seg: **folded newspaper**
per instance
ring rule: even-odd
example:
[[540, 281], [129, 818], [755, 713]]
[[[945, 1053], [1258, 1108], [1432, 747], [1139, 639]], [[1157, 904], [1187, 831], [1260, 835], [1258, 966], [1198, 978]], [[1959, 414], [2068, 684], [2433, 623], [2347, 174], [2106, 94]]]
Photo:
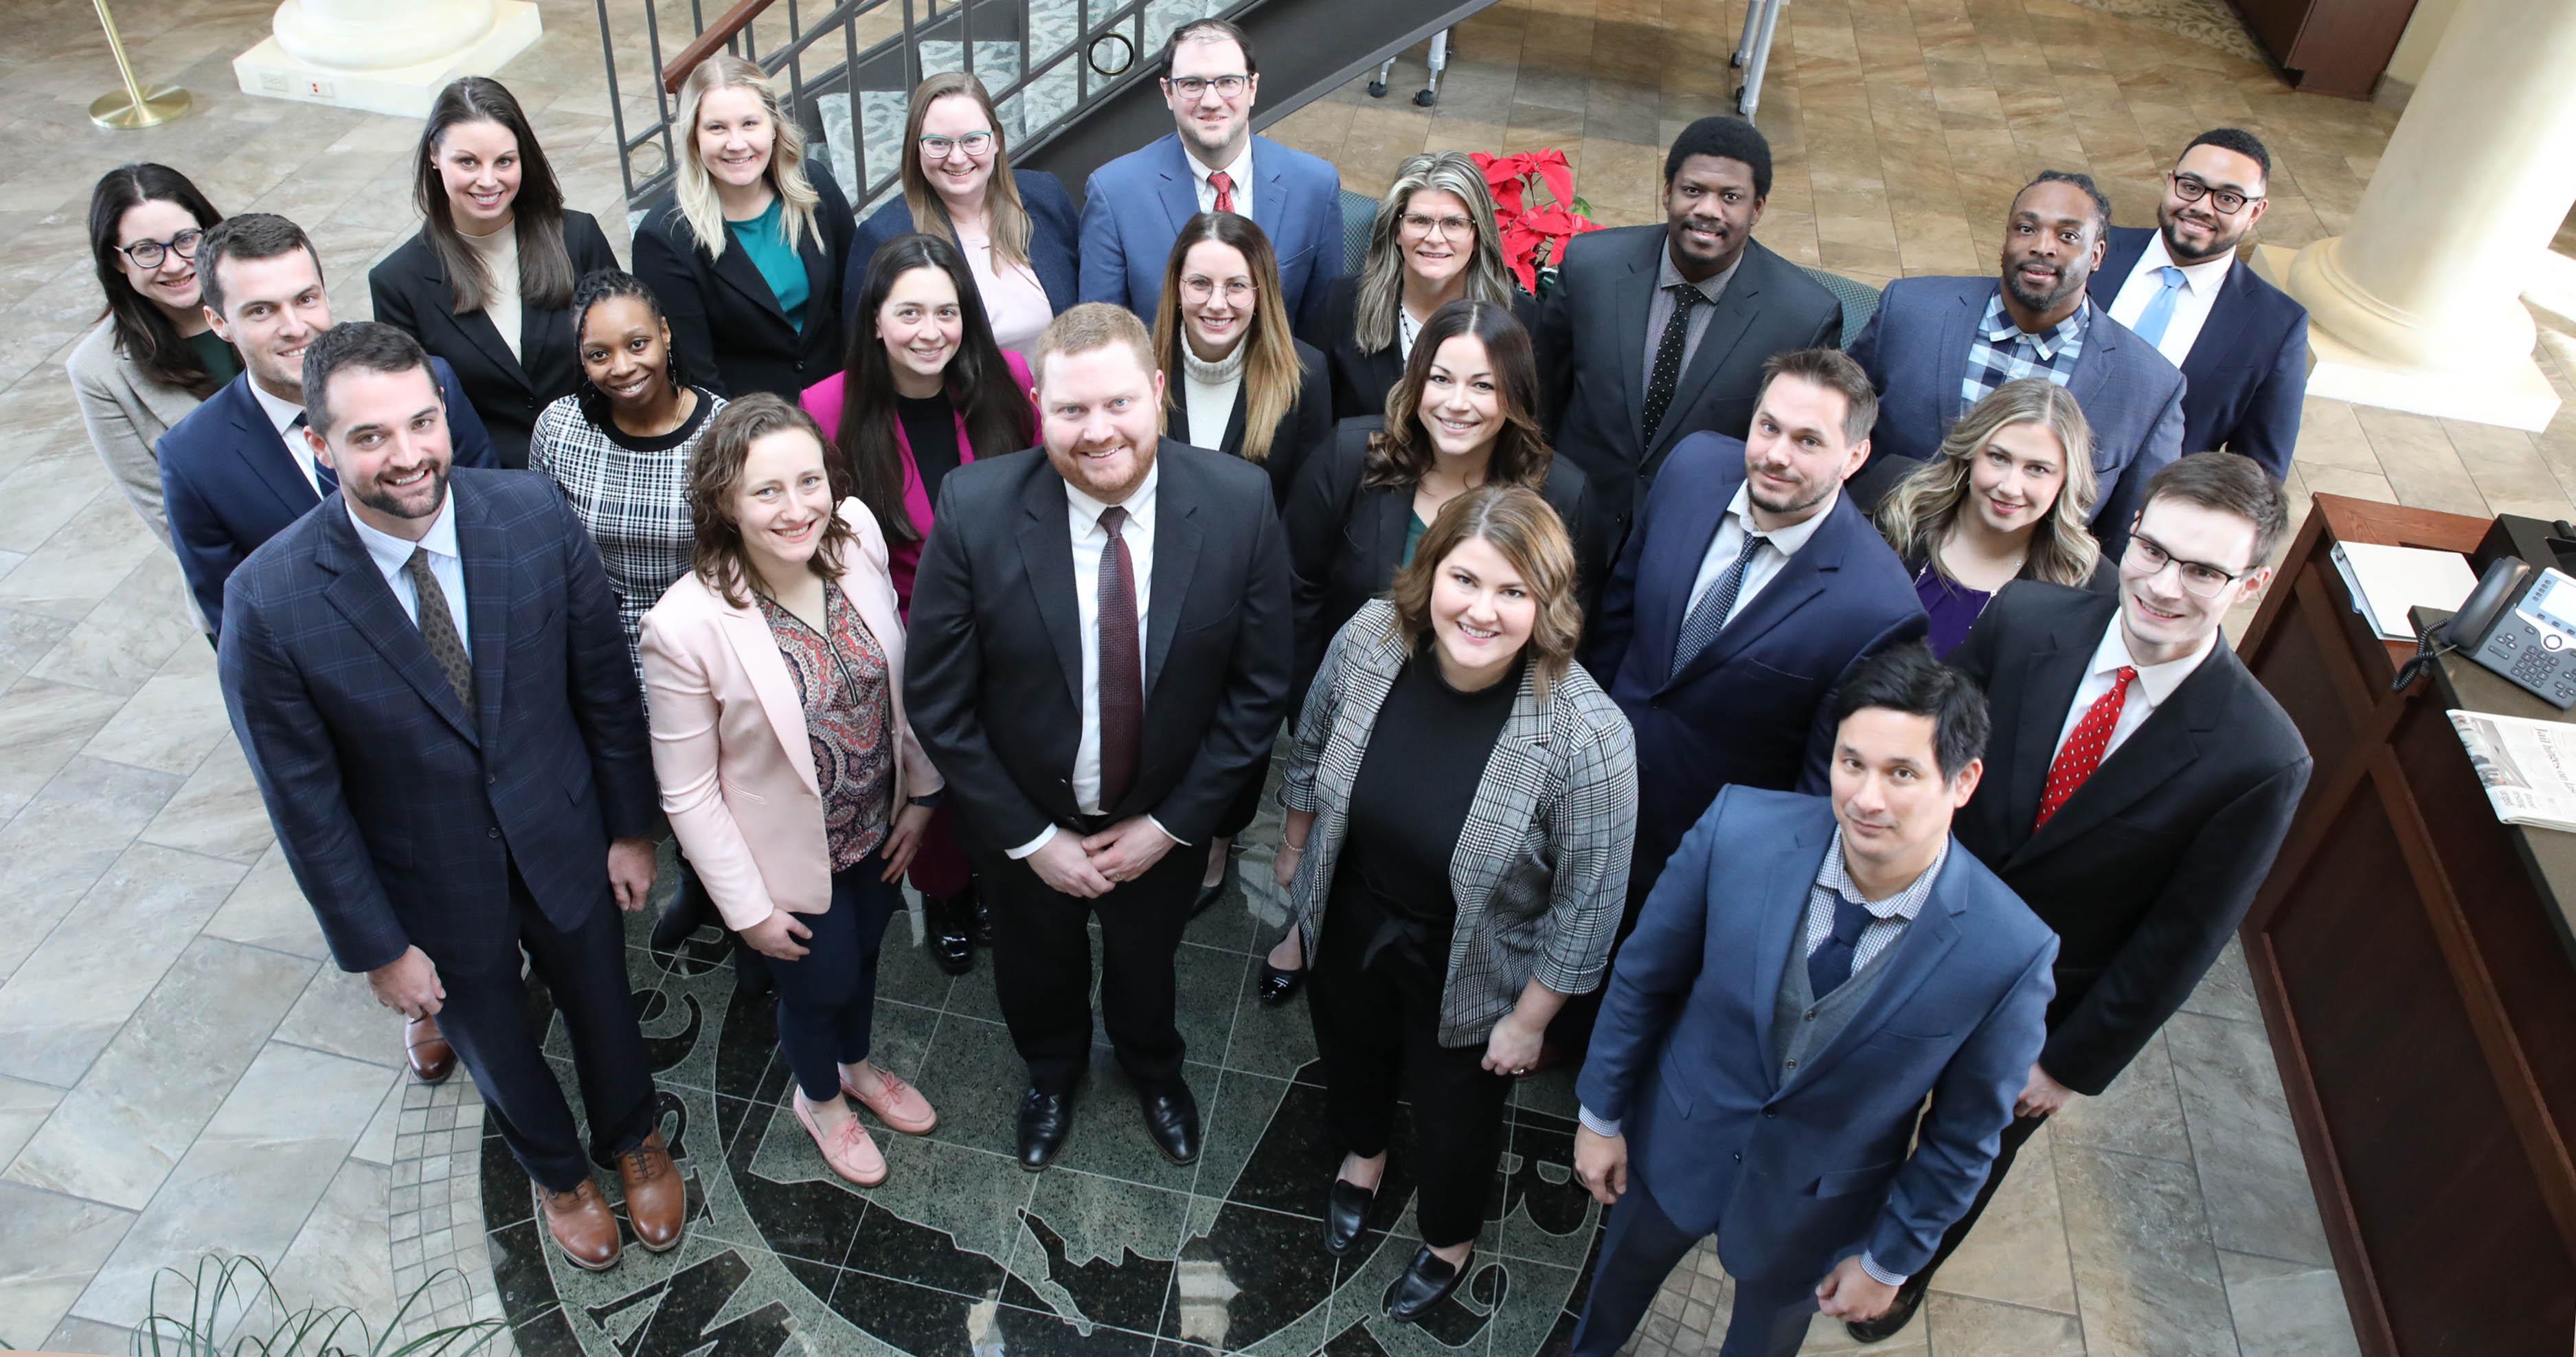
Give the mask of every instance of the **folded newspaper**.
[[2454, 709], [2447, 713], [2501, 822], [2576, 832], [2576, 724]]

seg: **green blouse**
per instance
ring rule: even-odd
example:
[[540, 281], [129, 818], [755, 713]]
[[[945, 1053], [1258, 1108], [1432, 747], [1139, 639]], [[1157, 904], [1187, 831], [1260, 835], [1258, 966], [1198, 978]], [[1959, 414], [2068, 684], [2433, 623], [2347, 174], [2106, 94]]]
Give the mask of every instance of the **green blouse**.
[[804, 263], [796, 250], [788, 245], [784, 232], [782, 200], [774, 196], [770, 204], [758, 217], [745, 221], [728, 221], [727, 227], [768, 284], [787, 320], [801, 332], [810, 292]]

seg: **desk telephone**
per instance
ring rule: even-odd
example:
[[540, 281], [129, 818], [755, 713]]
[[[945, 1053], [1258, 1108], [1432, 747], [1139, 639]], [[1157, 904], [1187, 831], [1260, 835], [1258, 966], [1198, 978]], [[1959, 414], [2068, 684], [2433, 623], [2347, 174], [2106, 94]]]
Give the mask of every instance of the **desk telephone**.
[[2576, 706], [2576, 579], [2553, 568], [2533, 565], [2516, 557], [2493, 560], [2457, 613], [2441, 626], [2442, 640], [2467, 654], [2470, 658], [2562, 710]]

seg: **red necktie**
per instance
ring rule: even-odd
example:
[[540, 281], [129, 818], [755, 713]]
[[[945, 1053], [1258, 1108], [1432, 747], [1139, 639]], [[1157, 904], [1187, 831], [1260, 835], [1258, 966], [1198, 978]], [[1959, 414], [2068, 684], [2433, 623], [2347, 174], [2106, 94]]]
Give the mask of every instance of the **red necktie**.
[[1215, 195], [1214, 199], [1213, 210], [1220, 212], [1233, 212], [1234, 208], [1231, 193], [1233, 182], [1227, 173], [1220, 171], [1210, 173], [1208, 178]]
[[2094, 701], [2068, 737], [2051, 766], [2033, 829], [2036, 833], [2098, 767], [2123, 710], [2126, 690], [2137, 674], [2135, 667], [2123, 667], [2117, 671], [2112, 689]]
[[1103, 552], [1098, 581], [1098, 654], [1100, 805], [1103, 812], [1113, 814], [1132, 785], [1140, 762], [1143, 701], [1136, 595], [1131, 555], [1121, 533], [1128, 512], [1114, 505], [1103, 511], [1098, 520], [1108, 539]]

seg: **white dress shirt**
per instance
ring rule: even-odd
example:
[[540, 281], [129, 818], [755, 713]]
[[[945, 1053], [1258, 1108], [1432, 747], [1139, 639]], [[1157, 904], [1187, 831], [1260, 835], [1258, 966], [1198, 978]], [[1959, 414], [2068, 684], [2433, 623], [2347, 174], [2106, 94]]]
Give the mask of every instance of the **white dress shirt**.
[[352, 507], [347, 507], [352, 525], [407, 617], [418, 625], [418, 590], [405, 568], [416, 548], [428, 551], [431, 574], [444, 594], [457, 633], [470, 659], [472, 648], [465, 583], [453, 512], [452, 490], [443, 501], [425, 536], [418, 543], [386, 534], [362, 521]]
[[[1252, 184], [1252, 141], [1247, 136], [1243, 149], [1231, 164], [1221, 167], [1230, 178], [1234, 212], [1249, 219], [1253, 217]], [[1206, 212], [1215, 211], [1216, 191], [1210, 182], [1211, 168], [1185, 150], [1184, 157], [1193, 177], [1199, 211]]]
[[[1100, 524], [1101, 514], [1111, 506], [1066, 483], [1082, 660], [1082, 730], [1069, 780], [1079, 810], [1086, 815], [1102, 815], [1100, 737], [1099, 580], [1109, 535]], [[1128, 515], [1119, 533], [1127, 548], [1134, 580], [1140, 677], [1142, 673], [1149, 619], [1159, 465], [1149, 468], [1144, 481], [1122, 504]], [[1045, 846], [1058, 831], [1052, 824], [1031, 840], [1006, 853], [1013, 860], [1024, 859]]]
[[2214, 630], [2191, 655], [2156, 665], [2141, 665], [2131, 656], [2121, 626], [2121, 618], [2116, 610], [2079, 686], [2053, 748], [2060, 751], [2093, 703], [2110, 691], [2118, 669], [2136, 665], [2137, 673], [2103, 752], [2104, 761], [2167, 699], [2214, 650], [2219, 635]]
[[[2235, 258], [2233, 249], [2221, 257], [2181, 267], [2184, 277], [2170, 320], [2156, 348], [2179, 369], [2206, 322]], [[2109, 309], [2113, 319], [2134, 330], [2153, 299], [2165, 289], [2160, 270], [2173, 264], [2161, 230], [2154, 232]]]
[[[1775, 578], [1790, 559], [1818, 530], [1833, 506], [1830, 500], [1814, 514], [1799, 524], [1766, 533], [1766, 542], [1747, 567], [1729, 618], [1742, 615], [1762, 588]], [[1751, 525], [1749, 483], [1738, 488], [1703, 559], [1683, 614], [1684, 618], [1735, 561], [1749, 532], [1759, 531]]]
[[321, 493], [315, 461], [309, 444], [301, 432], [290, 432], [294, 422], [306, 414], [303, 406], [274, 396], [253, 379], [246, 384], [280, 436], [292, 462], [320, 498]]

